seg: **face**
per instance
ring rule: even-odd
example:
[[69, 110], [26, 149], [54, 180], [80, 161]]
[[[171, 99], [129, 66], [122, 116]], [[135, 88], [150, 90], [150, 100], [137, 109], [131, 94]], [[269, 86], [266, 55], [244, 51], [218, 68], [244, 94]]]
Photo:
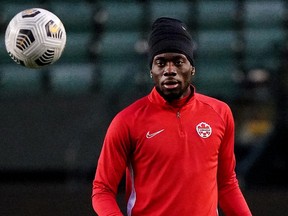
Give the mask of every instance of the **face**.
[[191, 78], [195, 72], [195, 67], [193, 67], [185, 55], [177, 53], [164, 53], [155, 56], [152, 63], [151, 73], [156, 89], [159, 93], [165, 100], [170, 101], [180, 99], [190, 94], [190, 88]]

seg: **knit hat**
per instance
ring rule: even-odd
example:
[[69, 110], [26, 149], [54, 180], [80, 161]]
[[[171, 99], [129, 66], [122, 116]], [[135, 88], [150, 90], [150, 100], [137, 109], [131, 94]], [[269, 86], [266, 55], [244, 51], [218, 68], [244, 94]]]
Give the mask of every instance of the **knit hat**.
[[152, 66], [152, 62], [154, 57], [159, 54], [167, 52], [171, 52], [180, 53], [185, 55], [192, 65], [194, 65], [193, 54], [193, 43], [191, 35], [189, 33], [185, 24], [179, 20], [173, 18], [165, 17], [157, 18], [152, 25], [152, 29], [150, 35], [148, 43], [149, 49], [148, 55], [150, 67]]

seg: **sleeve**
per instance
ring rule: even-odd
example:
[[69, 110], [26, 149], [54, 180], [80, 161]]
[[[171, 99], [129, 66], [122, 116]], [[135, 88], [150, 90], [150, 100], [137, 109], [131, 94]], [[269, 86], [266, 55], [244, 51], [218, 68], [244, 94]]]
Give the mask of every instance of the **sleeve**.
[[116, 116], [112, 121], [107, 131], [99, 158], [95, 176], [93, 183], [92, 196], [92, 205], [96, 213], [100, 216], [118, 216], [123, 215], [121, 212], [116, 200], [116, 197], [119, 184], [125, 172], [127, 166], [127, 162], [129, 153], [129, 132], [128, 127], [125, 126], [125, 122], [123, 118]]
[[229, 108], [224, 119], [226, 126], [225, 133], [221, 145], [219, 152], [218, 167], [218, 172], [217, 177], [218, 185], [219, 203], [220, 207], [226, 216], [250, 216], [252, 215], [241, 191], [236, 177], [235, 168], [236, 163], [235, 159], [234, 150], [234, 120], [230, 108]]

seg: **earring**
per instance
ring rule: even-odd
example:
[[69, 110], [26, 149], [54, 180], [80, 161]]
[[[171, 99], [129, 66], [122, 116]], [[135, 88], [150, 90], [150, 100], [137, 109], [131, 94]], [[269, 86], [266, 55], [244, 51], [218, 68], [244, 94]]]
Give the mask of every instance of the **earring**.
[[150, 74], [150, 78], [154, 77], [153, 76], [151, 72]]
[[192, 68], [191, 73], [192, 76], [196, 75], [195, 74], [195, 68]]

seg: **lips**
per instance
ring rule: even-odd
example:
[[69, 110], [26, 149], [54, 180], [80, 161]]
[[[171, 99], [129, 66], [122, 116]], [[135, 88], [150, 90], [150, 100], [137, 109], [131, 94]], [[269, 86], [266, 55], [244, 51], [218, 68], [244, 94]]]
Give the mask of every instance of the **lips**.
[[163, 87], [169, 89], [173, 89], [178, 87], [179, 83], [177, 80], [167, 80], [162, 83]]

